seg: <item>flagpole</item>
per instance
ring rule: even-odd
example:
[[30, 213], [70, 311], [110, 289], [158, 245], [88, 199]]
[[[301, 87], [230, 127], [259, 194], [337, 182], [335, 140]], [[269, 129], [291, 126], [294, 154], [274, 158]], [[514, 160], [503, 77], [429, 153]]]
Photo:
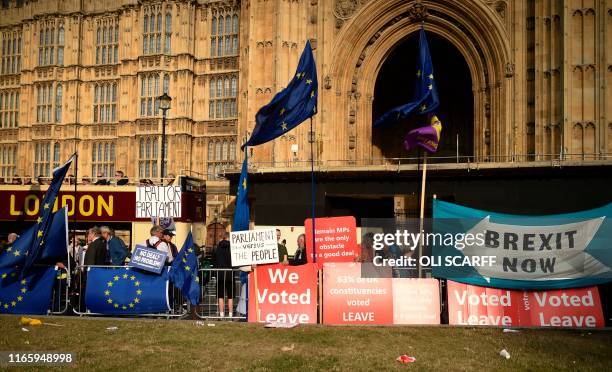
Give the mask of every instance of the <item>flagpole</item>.
[[[419, 233], [421, 233], [423, 229], [424, 219], [425, 198], [427, 165], [427, 158], [428, 152], [424, 151], [423, 163], [422, 180], [421, 185], [420, 208]], [[423, 252], [423, 248], [424, 238], [423, 234], [421, 234], [420, 237], [418, 255], [419, 259], [418, 270], [419, 278], [422, 278], [422, 270], [421, 259]]]
[[[73, 195], [74, 193], [73, 210], [73, 222], [72, 231], [73, 237], [72, 254], [75, 261], [77, 258], [74, 252], [77, 245], [76, 227], [77, 221], [77, 195], [78, 181], [77, 183], [78, 175], [78, 153], [79, 152], [75, 151], [74, 155], [75, 157], [74, 162], [75, 166], [74, 185]], [[71, 271], [70, 262], [70, 255], [68, 258], [68, 286], [70, 283], [70, 269]], [[78, 266], [78, 262], [75, 262], [75, 266]], [[68, 211], [65, 212], [68, 214]]]
[[314, 169], [314, 143], [315, 137], [313, 129], [313, 120], [311, 115], [310, 120], [310, 139], [311, 167], [311, 196], [312, 218], [312, 231], [313, 253], [313, 262], [316, 263], [316, 244], [315, 221], [315, 211], [316, 189]]

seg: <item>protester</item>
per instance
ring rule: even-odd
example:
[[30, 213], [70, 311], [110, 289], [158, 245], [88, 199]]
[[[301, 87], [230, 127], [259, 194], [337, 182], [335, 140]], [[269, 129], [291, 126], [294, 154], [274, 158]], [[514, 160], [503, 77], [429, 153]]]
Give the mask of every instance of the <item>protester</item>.
[[7, 243], [10, 245], [12, 245], [14, 242], [19, 236], [18, 234], [14, 233], [9, 233], [8, 237], [7, 238]]
[[361, 251], [359, 255], [355, 260], [357, 262], [372, 262], [374, 255], [373, 245], [374, 241], [374, 233], [366, 233], [362, 238], [361, 247]]
[[163, 252], [166, 252], [168, 255], [167, 261], [171, 258], [171, 250], [168, 245], [163, 239], [163, 234], [164, 228], [158, 225], [154, 225], [150, 230], [150, 236], [142, 245], [152, 249], [156, 249]]
[[288, 265], [289, 264], [288, 257], [288, 253], [285, 245], [281, 243], [281, 233], [280, 229], [276, 229], [277, 237], [278, 252], [279, 262], [284, 265]]
[[162, 232], [162, 239], [168, 246], [170, 250], [169, 251], [167, 262], [171, 263], [178, 254], [178, 249], [176, 245], [172, 242], [172, 239], [175, 235], [174, 231], [168, 229], [164, 229]]
[[120, 170], [119, 170], [115, 172], [115, 181], [117, 186], [127, 185], [129, 181], [129, 178], [125, 176], [124, 172]]
[[297, 239], [297, 248], [294, 254], [294, 256], [290, 263], [292, 266], [296, 266], [303, 265], [307, 263], [306, 249], [305, 242], [306, 237], [305, 234], [300, 234]]
[[37, 183], [40, 185], [46, 185], [47, 183], [47, 182], [44, 176], [43, 175], [39, 175], [37, 178]]
[[220, 317], [225, 317], [224, 297], [227, 296], [228, 314], [229, 318], [233, 317], [233, 308], [234, 286], [233, 274], [231, 262], [231, 251], [228, 232], [224, 232], [222, 240], [218, 243], [217, 247], [213, 253], [213, 265], [216, 270], [217, 268], [217, 293], [219, 312]]
[[21, 185], [21, 180], [19, 175], [14, 175], [12, 179], [12, 180], [11, 184], [14, 185]]
[[84, 176], [81, 181], [82, 185], [90, 185], [91, 183], [91, 178], [88, 176]]
[[126, 246], [122, 239], [115, 236], [115, 230], [107, 226], [102, 226], [100, 230], [102, 236], [106, 242], [107, 246], [107, 252], [109, 260], [111, 265], [118, 266], [123, 266], [127, 257], [127, 251]]
[[106, 245], [105, 241], [101, 237], [100, 227], [94, 226], [88, 230], [88, 241], [89, 241], [84, 260], [84, 265], [105, 265], [107, 261], [106, 260], [107, 255], [106, 250]]

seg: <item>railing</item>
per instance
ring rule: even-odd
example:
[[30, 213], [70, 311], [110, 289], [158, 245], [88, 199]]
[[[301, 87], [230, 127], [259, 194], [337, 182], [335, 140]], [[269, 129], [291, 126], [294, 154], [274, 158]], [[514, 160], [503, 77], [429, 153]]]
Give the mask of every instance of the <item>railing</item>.
[[70, 303], [69, 299], [70, 283], [70, 278], [68, 273], [66, 269], [58, 269], [58, 272], [56, 276], [52, 291], [51, 305], [48, 313], [54, 315], [64, 315], [68, 312], [68, 308]]
[[[592, 154], [576, 154], [567, 153], [563, 154], [522, 154], [475, 156], [452, 156], [428, 155], [427, 164], [434, 164], [451, 168], [462, 168], [471, 169], [478, 168], [481, 164], [502, 163], [507, 163], [509, 167], [534, 166], [543, 166], [558, 167], [566, 165], [587, 165], [612, 163], [612, 153]], [[423, 157], [389, 158], [381, 157], [379, 158], [344, 159], [334, 159], [316, 160], [315, 164], [318, 171], [323, 171], [346, 167], [354, 168], [363, 167], [375, 167], [392, 170], [398, 170], [403, 166], [412, 165], [417, 166], [423, 163]], [[263, 170], [267, 171], [273, 168], [301, 170], [310, 168], [310, 161], [293, 159], [281, 161], [254, 161], [249, 163], [249, 167], [253, 171]], [[228, 169], [224, 173], [236, 173], [240, 171], [241, 163], [235, 162], [233, 167]]]
[[[238, 313], [237, 308], [240, 302], [241, 292], [243, 297], [243, 301], [246, 301], [246, 294], [241, 291], [246, 292], [246, 286], [241, 285], [240, 278], [240, 270], [228, 269], [203, 268], [199, 270], [199, 278], [201, 286], [201, 297], [199, 305], [196, 308], [196, 315], [201, 318], [206, 319], [229, 320], [246, 320], [246, 311], [243, 313]], [[228, 298], [232, 299], [232, 315], [230, 318], [228, 310], [224, 309], [224, 316], [220, 316], [219, 301], [220, 295], [224, 300], [224, 308], [229, 305]]]

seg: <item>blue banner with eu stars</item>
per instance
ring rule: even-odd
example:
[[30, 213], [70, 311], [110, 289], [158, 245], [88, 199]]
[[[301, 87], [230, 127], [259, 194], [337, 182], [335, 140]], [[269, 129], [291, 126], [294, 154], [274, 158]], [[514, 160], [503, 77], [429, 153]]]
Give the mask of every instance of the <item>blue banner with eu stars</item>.
[[317, 110], [318, 88], [317, 71], [310, 43], [308, 41], [301, 55], [295, 75], [286, 88], [275, 95], [271, 102], [261, 108], [256, 115], [256, 125], [250, 138], [242, 147], [249, 146], [254, 146], [268, 142], [288, 132], [310, 117], [316, 114]]
[[88, 269], [85, 299], [87, 310], [94, 313], [113, 315], [145, 314], [166, 312], [170, 310], [168, 302], [167, 290], [168, 286], [168, 269], [163, 270], [161, 275], [145, 273], [128, 267], [116, 268], [92, 267]]
[[56, 273], [56, 267], [42, 267], [34, 266], [29, 274], [21, 278], [18, 271], [12, 268], [0, 268], [0, 314], [47, 314], [50, 305], [52, 290]]

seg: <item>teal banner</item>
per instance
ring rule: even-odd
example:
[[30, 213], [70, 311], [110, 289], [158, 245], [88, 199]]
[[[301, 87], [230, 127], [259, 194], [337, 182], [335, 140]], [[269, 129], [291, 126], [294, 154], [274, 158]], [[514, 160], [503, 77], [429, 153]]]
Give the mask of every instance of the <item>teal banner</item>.
[[[599, 208], [567, 214], [532, 216], [506, 214], [474, 209], [434, 199], [432, 231], [442, 238], [432, 245], [432, 261], [447, 263], [432, 267], [433, 276], [469, 284], [489, 287], [519, 289], [555, 289], [590, 286], [612, 281], [612, 223], [608, 220], [612, 213], [612, 203]], [[453, 236], [448, 244], [443, 236]]]

